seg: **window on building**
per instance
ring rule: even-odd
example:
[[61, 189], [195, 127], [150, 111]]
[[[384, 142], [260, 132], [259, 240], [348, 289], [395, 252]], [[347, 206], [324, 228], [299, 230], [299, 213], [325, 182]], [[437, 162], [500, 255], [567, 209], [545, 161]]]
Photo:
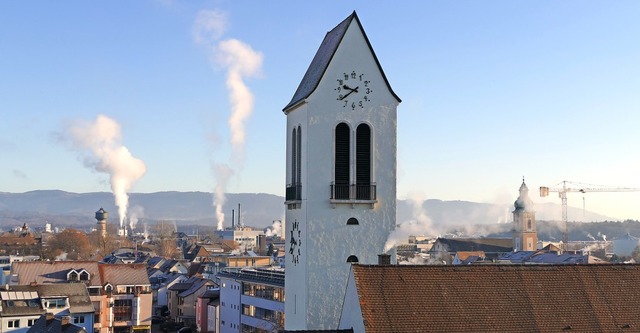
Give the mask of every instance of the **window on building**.
[[351, 255], [347, 258], [346, 262], [349, 263], [358, 263], [359, 261], [357, 257], [358, 256], [352, 255]]
[[45, 308], [49, 309], [53, 309], [62, 308], [66, 307], [66, 300], [64, 299], [46, 299], [45, 301], [44, 299], [44, 304]]
[[67, 280], [72, 281], [77, 281], [79, 278], [78, 274], [75, 270], [71, 270], [67, 275]]
[[83, 270], [84, 271], [81, 271], [79, 275], [79, 279], [82, 281], [88, 281], [90, 279], [90, 275], [87, 271]]
[[115, 299], [114, 302], [113, 312], [115, 321], [130, 321], [132, 317], [132, 299]]
[[348, 219], [346, 224], [349, 225], [359, 225], [359, 223], [357, 219], [352, 217]]
[[81, 324], [85, 323], [85, 317], [83, 316], [74, 316], [73, 319], [73, 323], [76, 324]]
[[34, 325], [37, 319], [28, 319], [28, 321], [27, 326], [30, 327]]
[[350, 127], [345, 123], [339, 123], [335, 129], [335, 149], [334, 182], [333, 199], [349, 199], [350, 181]]
[[356, 199], [361, 200], [372, 200], [371, 181], [371, 130], [368, 124], [360, 124], [356, 130]]
[[20, 326], [20, 320], [10, 320], [6, 323], [8, 323], [8, 328], [19, 328]]
[[[301, 145], [302, 131], [301, 126], [297, 126], [292, 131], [291, 141], [290, 172], [290, 183], [287, 187], [286, 196], [286, 201], [301, 201], [301, 190], [302, 186], [301, 181]], [[290, 204], [289, 209], [299, 208], [299, 204]]]
[[529, 219], [528, 218], [527, 225], [528, 230], [531, 230], [532, 228], [532, 221], [533, 220]]

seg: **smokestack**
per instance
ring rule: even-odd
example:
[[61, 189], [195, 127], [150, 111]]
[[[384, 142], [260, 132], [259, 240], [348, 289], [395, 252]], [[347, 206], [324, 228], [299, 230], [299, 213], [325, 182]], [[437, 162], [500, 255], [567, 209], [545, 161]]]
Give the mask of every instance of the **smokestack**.
[[378, 257], [378, 265], [391, 265], [391, 259], [390, 261], [391, 256], [388, 254], [379, 254]]
[[263, 234], [262, 234], [258, 236], [258, 253], [261, 255], [266, 255], [266, 236]]
[[235, 228], [235, 210], [232, 209], [231, 224], [231, 229], [234, 230]]
[[241, 218], [240, 202], [238, 205], [238, 225], [242, 227], [243, 226]]

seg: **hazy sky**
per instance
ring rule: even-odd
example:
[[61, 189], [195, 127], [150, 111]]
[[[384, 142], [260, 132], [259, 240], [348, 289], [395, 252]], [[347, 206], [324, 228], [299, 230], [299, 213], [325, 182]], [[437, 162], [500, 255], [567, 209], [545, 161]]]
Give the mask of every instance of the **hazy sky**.
[[[128, 189], [133, 192], [180, 191], [215, 191], [220, 164], [230, 166], [226, 192], [263, 192], [284, 195], [285, 184], [285, 117], [281, 110], [289, 102], [326, 32], [356, 10], [392, 87], [403, 100], [398, 110], [398, 194], [401, 199], [418, 195], [430, 198], [512, 204], [524, 175], [535, 203], [544, 201], [537, 194], [538, 186], [553, 186], [563, 180], [614, 187], [640, 187], [640, 2], [636, 1], [214, 1], [165, 1], [1, 1], [0, 11], [0, 192], [22, 192], [39, 189], [59, 189], [72, 192], [110, 191], [110, 178], [84, 148], [67, 135], [70, 127], [96, 122], [101, 114], [116, 123], [114, 140], [126, 147], [124, 156], [142, 164]], [[640, 219], [640, 192], [624, 193], [592, 193], [585, 196], [586, 209], [613, 217]], [[228, 122], [234, 104], [229, 80], [233, 71], [253, 101], [239, 123], [245, 133], [239, 149], [233, 144]], [[571, 193], [568, 204], [582, 207], [582, 194]], [[250, 64], [233, 62], [233, 54], [253, 57]], [[561, 202], [553, 193], [549, 201]]]

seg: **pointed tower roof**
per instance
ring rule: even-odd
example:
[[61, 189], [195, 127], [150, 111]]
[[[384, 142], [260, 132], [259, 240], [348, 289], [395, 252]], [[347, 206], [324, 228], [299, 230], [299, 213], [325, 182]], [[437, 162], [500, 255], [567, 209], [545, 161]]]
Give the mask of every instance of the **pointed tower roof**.
[[514, 203], [515, 209], [518, 210], [529, 210], [533, 207], [533, 203], [528, 194], [528, 189], [523, 176], [523, 181], [519, 189], [519, 196], [515, 202]]
[[355, 11], [353, 13], [325, 35], [324, 39], [313, 59], [303, 78], [290, 102], [282, 109], [285, 112], [302, 102], [314, 92], [317, 87], [352, 21], [356, 22], [363, 35], [389, 90], [400, 103], [402, 101], [393, 91], [384, 73]]

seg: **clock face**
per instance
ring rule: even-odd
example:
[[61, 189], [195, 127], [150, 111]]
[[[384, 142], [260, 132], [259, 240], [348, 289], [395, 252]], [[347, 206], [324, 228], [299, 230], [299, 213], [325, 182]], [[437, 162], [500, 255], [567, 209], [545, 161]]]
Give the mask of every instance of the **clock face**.
[[293, 265], [297, 265], [299, 262], [299, 258], [301, 254], [301, 247], [300, 249], [301, 243], [302, 233], [299, 227], [299, 222], [296, 220], [293, 221], [292, 228], [290, 231], [290, 245], [289, 252], [291, 256]]
[[364, 73], [359, 73], [355, 71], [345, 72], [336, 79], [337, 83], [337, 87], [334, 89], [337, 93], [337, 99], [342, 107], [354, 110], [358, 108], [363, 109], [371, 100], [371, 95], [373, 92], [370, 85], [371, 81]]

